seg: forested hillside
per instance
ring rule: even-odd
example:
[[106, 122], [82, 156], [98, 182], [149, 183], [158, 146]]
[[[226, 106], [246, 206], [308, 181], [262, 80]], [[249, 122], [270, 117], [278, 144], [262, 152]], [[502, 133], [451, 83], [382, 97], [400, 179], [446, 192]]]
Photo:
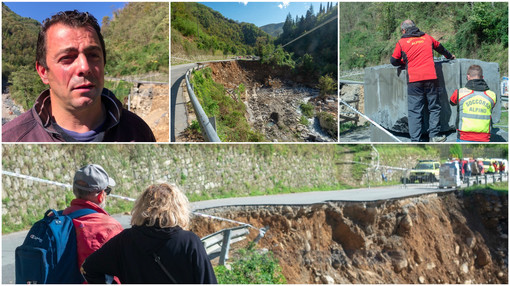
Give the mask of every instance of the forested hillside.
[[283, 27], [284, 23], [282, 22], [283, 23], [269, 24], [260, 27], [260, 29], [261, 29], [270, 35], [274, 37], [278, 37], [283, 31]]
[[257, 41], [269, 41], [270, 36], [259, 28], [252, 24], [246, 23], [240, 23], [224, 17], [218, 12], [202, 4], [191, 2], [171, 2], [172, 51], [172, 55], [178, 54], [183, 52], [189, 55], [193, 55], [206, 53], [212, 55], [218, 54], [229, 55], [229, 54], [242, 55], [254, 54]]
[[[275, 42], [275, 45], [288, 45], [284, 47], [287, 52], [292, 53], [298, 58], [300, 58], [307, 73], [314, 73], [318, 72], [321, 75], [329, 74], [335, 79], [337, 74], [337, 66], [338, 44], [337, 40], [338, 34], [338, 28], [337, 21], [332, 21], [338, 14], [338, 4], [328, 3], [326, 7], [320, 6], [319, 11], [315, 13], [312, 5], [308, 10], [305, 16], [297, 17], [294, 20], [291, 14], [288, 15], [283, 26], [283, 32]], [[292, 43], [288, 43], [309, 31], [321, 26], [325, 25], [302, 38]]]
[[432, 36], [459, 58], [470, 58], [499, 63], [502, 74], [508, 74], [508, 2], [502, 2], [370, 2], [346, 2], [341, 4], [340, 15], [340, 67], [342, 71], [376, 65], [388, 63], [396, 43], [401, 36], [399, 25], [404, 19], [412, 19], [420, 30]]
[[[336, 40], [338, 35], [337, 22], [332, 19], [338, 16], [338, 4], [329, 3], [326, 7], [321, 7], [316, 14], [311, 6], [306, 15], [295, 19], [289, 14], [283, 26], [282, 32], [277, 39], [272, 37], [261, 29], [252, 24], [239, 22], [226, 18], [219, 13], [199, 3], [179, 2], [172, 2], [171, 6], [172, 48], [172, 57], [176, 59], [185, 58], [191, 59], [199, 55], [222, 56], [235, 55], [239, 56], [254, 55], [261, 57], [263, 63], [280, 66], [286, 66], [292, 69], [297, 73], [305, 73], [318, 80], [320, 76], [327, 75], [335, 78], [337, 73], [337, 58], [338, 44]], [[318, 29], [287, 46], [288, 42], [297, 38], [314, 29]], [[277, 30], [278, 24], [274, 24], [264, 27], [270, 32]]]
[[[169, 11], [167, 3], [130, 2], [122, 9], [115, 11], [112, 18], [97, 19], [102, 25], [102, 32], [105, 42], [107, 54], [105, 70], [109, 76], [130, 75], [135, 75], [158, 72], [163, 73], [168, 73], [169, 59]], [[35, 70], [35, 52], [38, 32], [41, 24], [35, 20], [19, 16], [10, 10], [6, 5], [2, 2], [2, 74], [3, 84], [10, 82], [9, 90], [15, 102], [27, 109], [33, 105], [35, 99], [46, 87], [41, 81]]]
[[123, 9], [115, 11], [112, 20], [108, 17], [97, 20], [102, 22], [102, 31], [105, 41], [107, 52], [107, 60], [106, 71], [111, 75], [124, 75], [141, 74], [151, 72], [157, 72], [168, 73], [169, 59], [169, 14], [168, 3], [162, 2], [129, 2]]

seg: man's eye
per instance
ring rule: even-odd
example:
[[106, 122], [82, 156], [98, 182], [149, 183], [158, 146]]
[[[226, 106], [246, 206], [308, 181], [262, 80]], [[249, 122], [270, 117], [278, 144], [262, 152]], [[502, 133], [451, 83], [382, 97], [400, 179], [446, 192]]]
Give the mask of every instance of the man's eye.
[[62, 57], [61, 57], [59, 61], [62, 63], [72, 63], [74, 60], [74, 56], [64, 56]]

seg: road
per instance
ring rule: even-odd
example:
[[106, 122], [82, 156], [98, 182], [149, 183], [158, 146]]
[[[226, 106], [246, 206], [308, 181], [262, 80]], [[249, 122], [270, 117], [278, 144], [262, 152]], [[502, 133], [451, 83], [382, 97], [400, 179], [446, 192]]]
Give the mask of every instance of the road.
[[170, 128], [171, 134], [170, 141], [175, 142], [177, 136], [188, 127], [187, 118], [187, 114], [184, 100], [182, 95], [182, 91], [181, 84], [184, 79], [184, 76], [187, 70], [197, 66], [194, 62], [190, 64], [186, 64], [174, 66], [171, 67], [171, 93]]
[[[331, 191], [298, 193], [264, 196], [232, 198], [195, 202], [191, 204], [193, 211], [223, 206], [264, 205], [307, 205], [332, 201], [356, 201], [358, 202], [384, 200], [416, 196], [422, 194], [446, 192], [451, 192], [453, 189], [438, 189], [436, 184], [413, 184], [406, 187], [400, 186], [395, 186], [371, 188]], [[21, 245], [28, 231], [22, 231], [2, 236], [2, 284], [13, 284], [15, 280], [14, 252], [16, 247]], [[130, 215], [114, 215], [115, 218], [120, 221], [124, 228], [130, 228]]]

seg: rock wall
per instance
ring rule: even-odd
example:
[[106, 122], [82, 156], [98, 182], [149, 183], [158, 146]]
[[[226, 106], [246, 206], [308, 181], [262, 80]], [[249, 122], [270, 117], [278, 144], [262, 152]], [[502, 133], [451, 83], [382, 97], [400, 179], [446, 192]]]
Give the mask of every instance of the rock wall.
[[[226, 194], [247, 195], [252, 191], [262, 195], [275, 188], [307, 188], [338, 185], [334, 159], [335, 145], [270, 145], [266, 144], [254, 145], [170, 145], [128, 144], [122, 145], [104, 144], [90, 145], [44, 144], [32, 145], [18, 144], [14, 145], [4, 144], [2, 161], [4, 170], [71, 185], [75, 170], [88, 163], [101, 164], [117, 183], [113, 193], [134, 198], [149, 185], [156, 182], [167, 182], [179, 184], [189, 197]], [[28, 220], [41, 217], [45, 210], [51, 207], [61, 209], [74, 197], [70, 189], [30, 180], [2, 175], [2, 215], [4, 223], [20, 224]], [[115, 205], [119, 200], [109, 200]]]

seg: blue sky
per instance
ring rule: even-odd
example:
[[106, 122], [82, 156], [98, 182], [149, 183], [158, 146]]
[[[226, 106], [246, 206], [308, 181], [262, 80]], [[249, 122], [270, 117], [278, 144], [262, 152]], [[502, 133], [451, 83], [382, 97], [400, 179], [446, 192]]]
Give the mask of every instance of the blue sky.
[[104, 16], [112, 17], [114, 11], [125, 6], [126, 2], [3, 2], [15, 13], [23, 17], [28, 17], [36, 20], [40, 22], [50, 17], [60, 11], [73, 10], [78, 10], [82, 12], [89, 12], [97, 19], [100, 25]]
[[242, 22], [252, 23], [259, 27], [264, 25], [284, 22], [289, 12], [295, 20], [296, 16], [306, 15], [306, 12], [312, 3], [314, 9], [314, 13], [317, 14], [321, 3], [325, 8], [328, 2], [199, 2], [221, 13], [224, 17]]

